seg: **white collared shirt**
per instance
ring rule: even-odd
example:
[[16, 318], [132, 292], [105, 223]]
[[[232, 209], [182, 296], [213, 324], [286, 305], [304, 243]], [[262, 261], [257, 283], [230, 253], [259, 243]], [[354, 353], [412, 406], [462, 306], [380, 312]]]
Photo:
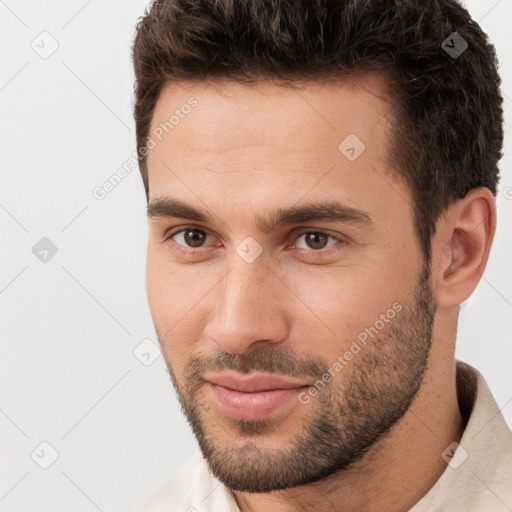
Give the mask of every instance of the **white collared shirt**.
[[[512, 434], [482, 375], [470, 365], [457, 360], [457, 392], [461, 413], [467, 424], [459, 444], [443, 452], [447, 467], [440, 477], [426, 494], [408, 512], [512, 512]], [[198, 449], [184, 467], [157, 490], [137, 512], [241, 512], [231, 492], [217, 479], [212, 475], [201, 453]]]

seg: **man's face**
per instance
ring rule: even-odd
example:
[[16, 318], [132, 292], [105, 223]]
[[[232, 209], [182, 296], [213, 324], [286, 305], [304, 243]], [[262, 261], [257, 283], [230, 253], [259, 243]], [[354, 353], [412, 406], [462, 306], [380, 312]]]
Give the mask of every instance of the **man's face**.
[[[390, 117], [388, 104], [376, 97], [385, 90], [377, 77], [357, 76], [333, 86], [319, 83], [297, 90], [263, 82], [251, 87], [238, 84], [176, 83], [164, 89], [157, 104], [152, 124], [153, 131], [175, 114], [172, 127], [149, 153], [150, 228], [147, 261], [147, 289], [151, 311], [167, 367], [186, 415], [213, 473], [234, 491], [265, 492], [314, 482], [356, 462], [404, 415], [420, 387], [429, 354], [434, 311], [429, 276], [414, 234], [409, 191], [386, 164]], [[335, 215], [326, 207], [307, 217], [304, 208], [320, 203], [348, 207]], [[203, 212], [201, 221], [170, 205], [171, 198]]]

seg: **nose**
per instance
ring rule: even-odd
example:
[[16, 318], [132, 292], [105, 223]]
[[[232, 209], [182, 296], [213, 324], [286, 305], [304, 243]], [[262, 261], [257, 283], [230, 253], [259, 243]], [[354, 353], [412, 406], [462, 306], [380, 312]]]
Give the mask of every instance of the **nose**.
[[289, 320], [286, 313], [287, 289], [285, 285], [277, 275], [269, 269], [263, 259], [248, 263], [241, 258], [236, 258], [234, 264], [211, 296], [215, 304], [205, 329], [204, 334], [208, 340], [212, 339], [222, 349], [231, 353], [240, 354], [246, 352], [253, 344], [276, 344], [287, 338], [289, 327]]

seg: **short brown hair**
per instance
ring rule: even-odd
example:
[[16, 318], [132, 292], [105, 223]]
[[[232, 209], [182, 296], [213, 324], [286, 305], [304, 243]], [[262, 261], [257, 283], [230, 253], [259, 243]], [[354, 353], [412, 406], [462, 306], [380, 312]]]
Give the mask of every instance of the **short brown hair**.
[[[263, 78], [279, 79], [290, 84], [294, 81], [314, 81], [324, 77], [339, 77], [355, 71], [377, 71], [389, 75], [396, 97], [389, 160], [395, 172], [405, 180], [413, 199], [414, 225], [426, 262], [431, 260], [431, 241], [438, 218], [450, 203], [464, 197], [473, 188], [486, 187], [496, 196], [499, 179], [498, 163], [502, 155], [503, 115], [497, 59], [494, 47], [480, 27], [456, 0], [319, 0], [310, 2], [301, 0], [154, 0], [138, 21], [132, 54], [136, 80], [134, 113], [140, 168], [148, 199], [147, 150], [140, 153], [146, 144], [156, 103], [163, 86], [177, 80], [195, 80], [225, 79], [251, 84]], [[454, 36], [468, 47], [458, 56], [450, 55], [445, 45], [454, 47]]]

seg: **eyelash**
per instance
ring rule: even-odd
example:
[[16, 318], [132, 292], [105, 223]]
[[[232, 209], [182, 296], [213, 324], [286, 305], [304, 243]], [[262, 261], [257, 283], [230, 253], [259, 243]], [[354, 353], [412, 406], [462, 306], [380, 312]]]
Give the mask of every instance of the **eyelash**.
[[[296, 249], [309, 256], [324, 256], [340, 249], [339, 244], [331, 244], [324, 248], [316, 250], [300, 248]], [[311, 233], [324, 235], [339, 242], [345, 243], [346, 239], [340, 236], [336, 236], [322, 230], [307, 229], [305, 228], [295, 234], [292, 243], [295, 243], [302, 235]], [[171, 241], [178, 234], [187, 231], [199, 231], [204, 233], [211, 238], [213, 236], [204, 228], [197, 226], [187, 226], [176, 230], [166, 236], [165, 241]], [[207, 247], [189, 248], [181, 244], [174, 242], [181, 252], [187, 255], [199, 255], [203, 253], [208, 249]]]

